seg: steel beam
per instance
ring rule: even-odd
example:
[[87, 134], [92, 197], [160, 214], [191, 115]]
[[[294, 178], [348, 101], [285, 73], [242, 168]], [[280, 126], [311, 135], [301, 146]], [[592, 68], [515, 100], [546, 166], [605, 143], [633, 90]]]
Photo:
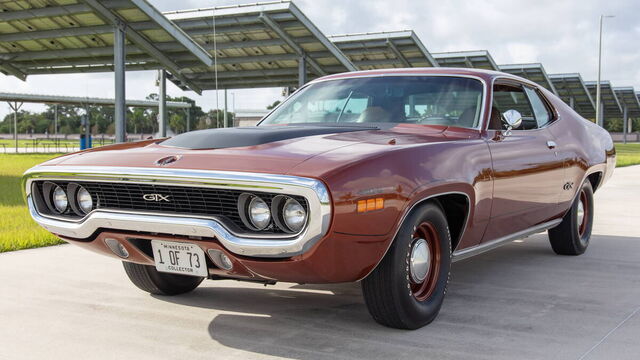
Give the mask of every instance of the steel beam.
[[120, 143], [126, 141], [125, 135], [126, 127], [126, 111], [125, 88], [125, 61], [126, 55], [125, 48], [126, 26], [121, 23], [115, 25], [114, 34], [114, 62], [115, 84], [115, 114], [114, 112], [115, 128], [116, 142]]
[[12, 75], [23, 81], [26, 81], [27, 76], [24, 72], [17, 68], [7, 63], [0, 62], [0, 71], [9, 75]]
[[[273, 31], [294, 50], [299, 57], [305, 56], [305, 51], [293, 40], [291, 38], [278, 24], [265, 13], [261, 13], [259, 17], [262, 22]], [[326, 75], [326, 73], [318, 63], [312, 58], [308, 58], [307, 60], [309, 64], [314, 70], [318, 75]]]
[[207, 66], [213, 66], [213, 60], [209, 54], [196, 43], [181, 29], [175, 25], [145, 0], [129, 0], [141, 11], [144, 13], [156, 23], [165, 31]]
[[[348, 71], [358, 71], [357, 67], [347, 57], [316, 27], [314, 23], [309, 20], [297, 7], [293, 2], [289, 2], [289, 10], [299, 21], [303, 23], [308, 30], [329, 50]], [[318, 75], [326, 75], [322, 73], [318, 73]]]
[[159, 70], [159, 105], [158, 120], [160, 137], [165, 138], [167, 134], [168, 114], [166, 104], [166, 72], [163, 70]]
[[386, 39], [386, 44], [387, 46], [396, 57], [404, 66], [405, 67], [412, 67], [411, 63], [410, 63], [404, 55], [400, 52], [391, 39]]
[[[80, 4], [74, 4], [58, 6], [51, 6], [14, 11], [10, 11], [0, 12], [0, 21], [4, 22], [22, 20], [32, 20], [36, 18], [46, 17], [65, 16], [81, 13], [93, 12], [91, 8], [85, 4], [78, 3]], [[110, 8], [116, 9], [131, 8], [131, 4], [129, 1], [117, 0], [111, 0], [109, 3]]]
[[[115, 100], [106, 98], [79, 97], [54, 95], [32, 94], [25, 94], [0, 92], [0, 101], [17, 101], [27, 103], [38, 103], [61, 104], [71, 104], [75, 105], [79, 104], [102, 105], [111, 106], [115, 106]], [[154, 108], [158, 107], [158, 102], [146, 100], [131, 100], [129, 98], [126, 102], [127, 106], [150, 108]], [[188, 108], [192, 105], [187, 102], [167, 102], [167, 108]]]
[[307, 70], [306, 66], [307, 60], [305, 56], [300, 56], [299, 60], [298, 61], [298, 88], [302, 87], [307, 81]]
[[152, 43], [139, 33], [126, 25], [126, 22], [109, 9], [96, 0], [81, 0], [83, 1], [96, 11], [96, 12], [105, 22], [109, 22], [113, 24], [125, 24], [128, 28], [126, 33], [129, 40], [146, 51], [168, 70], [172, 72], [173, 76], [181, 80], [197, 93], [201, 94], [202, 90], [183, 77], [180, 72], [180, 67], [176, 64], [161, 51], [155, 47]]

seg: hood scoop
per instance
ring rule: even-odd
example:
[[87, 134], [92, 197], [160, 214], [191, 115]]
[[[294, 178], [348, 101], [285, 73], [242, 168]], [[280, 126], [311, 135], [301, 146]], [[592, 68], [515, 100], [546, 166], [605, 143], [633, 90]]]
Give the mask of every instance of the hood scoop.
[[181, 134], [160, 143], [160, 145], [176, 147], [188, 149], [216, 149], [238, 147], [254, 146], [278, 141], [309, 136], [341, 133], [372, 130], [377, 130], [380, 128], [373, 126], [344, 125], [324, 126], [300, 125], [285, 125], [283, 126], [260, 126], [229, 128], [222, 128], [194, 131]]

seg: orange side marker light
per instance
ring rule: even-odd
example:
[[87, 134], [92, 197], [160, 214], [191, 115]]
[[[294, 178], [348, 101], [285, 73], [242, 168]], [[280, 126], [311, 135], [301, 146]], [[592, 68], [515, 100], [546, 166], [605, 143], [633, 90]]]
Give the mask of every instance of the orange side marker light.
[[357, 203], [357, 212], [360, 213], [383, 209], [384, 207], [384, 199], [382, 198], [372, 198], [374, 199], [360, 200]]

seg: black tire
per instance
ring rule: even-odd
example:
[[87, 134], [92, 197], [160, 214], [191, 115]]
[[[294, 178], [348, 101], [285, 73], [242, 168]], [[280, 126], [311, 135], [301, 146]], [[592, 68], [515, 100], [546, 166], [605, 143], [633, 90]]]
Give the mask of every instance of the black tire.
[[[438, 314], [442, 305], [446, 292], [449, 280], [451, 263], [451, 240], [448, 225], [442, 209], [437, 202], [428, 202], [417, 207], [407, 216], [386, 255], [370, 275], [361, 282], [365, 302], [370, 313], [377, 322], [385, 326], [402, 329], [417, 329], [432, 322]], [[431, 238], [425, 241], [428, 245], [428, 250], [432, 257], [426, 277], [422, 285], [413, 280], [410, 268], [410, 259], [413, 249], [422, 237]], [[424, 224], [428, 224], [431, 236], [417, 236]], [[425, 291], [418, 290], [421, 286], [425, 286], [427, 281], [429, 282]]]
[[[592, 230], [594, 209], [593, 190], [590, 181], [587, 179], [582, 185], [570, 209], [566, 214], [560, 224], [548, 231], [549, 240], [553, 250], [556, 254], [563, 255], [579, 255], [585, 252], [589, 244]], [[582, 203], [583, 213], [583, 221], [579, 223], [579, 209]]]
[[123, 262], [125, 271], [132, 283], [142, 290], [157, 295], [176, 295], [186, 293], [195, 289], [205, 279], [202, 277], [198, 277], [158, 272], [154, 266], [144, 265], [128, 262]]

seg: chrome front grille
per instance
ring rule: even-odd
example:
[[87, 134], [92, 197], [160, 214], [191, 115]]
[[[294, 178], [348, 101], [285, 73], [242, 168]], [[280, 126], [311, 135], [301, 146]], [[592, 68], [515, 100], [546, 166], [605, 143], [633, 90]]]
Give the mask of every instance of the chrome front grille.
[[[93, 198], [94, 208], [99, 209], [131, 211], [168, 214], [191, 215], [205, 217], [214, 217], [220, 219], [234, 231], [254, 232], [245, 226], [240, 217], [238, 210], [238, 197], [246, 191], [203, 187], [162, 185], [121, 182], [107, 182], [73, 181], [87, 189]], [[251, 191], [259, 196], [270, 206], [273, 198], [279, 194]], [[283, 231], [272, 223], [269, 227], [259, 233], [283, 233]], [[37, 181], [33, 184], [38, 188], [37, 196], [42, 196], [44, 181]], [[304, 197], [298, 196], [290, 196], [298, 201], [308, 210], [308, 204]], [[64, 181], [52, 180], [59, 186], [66, 187], [70, 181]], [[72, 218], [77, 216], [70, 212], [62, 215]], [[43, 209], [39, 209], [43, 213], [47, 212]]]

